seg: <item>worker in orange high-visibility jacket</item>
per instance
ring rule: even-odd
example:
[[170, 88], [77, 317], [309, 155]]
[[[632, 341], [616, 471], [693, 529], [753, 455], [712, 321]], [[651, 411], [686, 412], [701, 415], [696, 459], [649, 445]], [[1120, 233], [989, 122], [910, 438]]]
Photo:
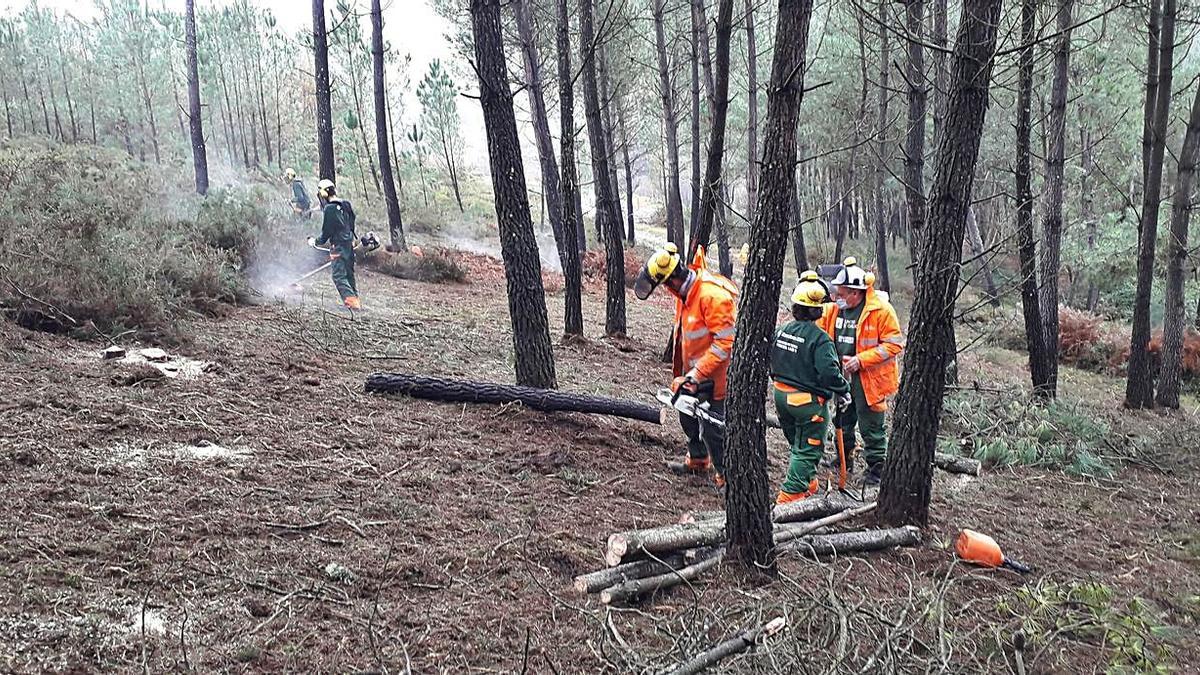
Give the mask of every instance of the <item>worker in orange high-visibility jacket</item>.
[[[660, 285], [664, 285], [676, 298], [675, 323], [673, 341], [673, 391], [681, 389], [709, 402], [709, 410], [719, 418], [724, 414], [727, 374], [733, 347], [735, 329], [737, 288], [728, 278], [705, 270], [703, 249], [699, 250], [692, 266], [684, 265], [676, 245], [668, 243], [649, 257], [634, 285], [635, 296], [644, 300]], [[724, 430], [719, 426], [680, 413], [680, 423], [688, 440], [687, 456], [683, 462], [670, 464], [671, 468], [679, 472], [704, 473], [714, 469], [714, 481], [718, 487], [724, 487], [723, 462]]]
[[899, 383], [898, 357], [904, 348], [904, 339], [895, 310], [882, 294], [876, 291], [866, 272], [854, 258], [848, 258], [832, 283], [835, 302], [826, 305], [818, 325], [833, 339], [847, 378], [850, 382], [853, 404], [835, 417], [835, 427], [842, 429], [846, 444], [852, 446], [845, 451], [849, 462], [853, 454], [856, 425], [863, 438], [864, 456], [868, 465], [863, 481], [868, 485], [878, 485], [887, 451], [886, 419], [887, 399], [897, 392]]

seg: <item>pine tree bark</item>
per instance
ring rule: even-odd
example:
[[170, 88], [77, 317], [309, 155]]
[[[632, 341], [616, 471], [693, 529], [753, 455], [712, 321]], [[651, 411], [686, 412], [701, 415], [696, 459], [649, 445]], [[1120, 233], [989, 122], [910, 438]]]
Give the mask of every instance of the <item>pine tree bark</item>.
[[[907, 41], [906, 79], [907, 83], [908, 114], [905, 149], [905, 189], [908, 212], [910, 250], [915, 252], [920, 251], [925, 224], [926, 201], [923, 181], [924, 169], [925, 135], [927, 99], [924, 69], [924, 48], [922, 44], [924, 20], [924, 0], [906, 0], [906, 25], [908, 33], [915, 38]], [[919, 263], [919, 256], [913, 255], [913, 261]]]
[[757, 50], [754, 17], [754, 7], [757, 0], [746, 0], [745, 15], [747, 38], [747, 150], [748, 154], [747, 165], [747, 220], [753, 222], [757, 196], [758, 170], [757, 138], [758, 116], [757, 93], [758, 89], [757, 78]]
[[980, 275], [983, 279], [986, 296], [991, 306], [998, 308], [1000, 304], [999, 297], [991, 265], [985, 253], [985, 248], [981, 229], [978, 222], [975, 208], [971, 207], [967, 210], [966, 233], [972, 255], [977, 257], [977, 263], [980, 268]]
[[1017, 202], [1017, 227], [1021, 280], [1021, 294], [1026, 342], [1033, 390], [1038, 396], [1049, 397], [1050, 369], [1042, 324], [1038, 286], [1036, 240], [1034, 236], [1031, 155], [1033, 65], [1036, 24], [1036, 0], [1022, 0], [1021, 44], [1025, 46], [1019, 55], [1016, 136], [1016, 156], [1015, 187]]
[[666, 0], [654, 0], [653, 13], [659, 82], [660, 98], [662, 103], [666, 160], [667, 206], [666, 211], [668, 240], [676, 245], [682, 250], [685, 244], [682, 204], [679, 182], [680, 171], [677, 115], [670, 76], [665, 35], [664, 18]]
[[371, 24], [372, 28], [371, 47], [373, 71], [373, 89], [376, 144], [378, 153], [389, 226], [391, 249], [401, 251], [407, 250], [401, 212], [393, 174], [391, 151], [388, 136], [388, 114], [385, 81], [382, 8], [380, 0], [371, 0]]
[[551, 228], [560, 260], [565, 253], [563, 241], [563, 205], [558, 172], [545, 102], [544, 85], [541, 74], [541, 66], [536, 43], [531, 0], [515, 0], [513, 7], [521, 48], [522, 59], [535, 141], [539, 159], [542, 187]]
[[1163, 339], [1161, 354], [1161, 369], [1156, 400], [1159, 405], [1170, 408], [1179, 408], [1182, 368], [1183, 339], [1186, 326], [1186, 311], [1184, 285], [1188, 254], [1189, 225], [1198, 154], [1200, 150], [1200, 88], [1198, 88], [1191, 110], [1179, 159], [1175, 190], [1172, 200], [1170, 231], [1167, 243], [1167, 268]]
[[934, 77], [934, 103], [933, 136], [935, 145], [939, 140], [945, 117], [946, 91], [948, 73], [946, 67], [946, 55], [943, 50], [947, 48], [948, 41], [947, 28], [948, 0], [935, 0], [932, 15], [933, 23], [931, 39], [933, 44], [942, 49], [932, 50]]
[[615, 206], [612, 212], [615, 216], [618, 230], [624, 239], [624, 220], [622, 212], [621, 192], [616, 158], [617, 154], [616, 133], [611, 110], [613, 106], [620, 107], [619, 96], [615, 86], [610, 86], [609, 71], [606, 46], [600, 43], [596, 48], [597, 73], [599, 77], [601, 109], [601, 117], [608, 154], [609, 179], [612, 186], [612, 193]]
[[689, 6], [691, 23], [690, 60], [691, 86], [690, 90], [691, 100], [690, 134], [691, 140], [691, 205], [688, 230], [692, 248], [696, 246], [694, 238], [700, 215], [701, 185], [701, 171], [700, 164], [701, 104], [699, 23], [694, 2]]
[[795, 190], [796, 132], [803, 92], [812, 0], [779, 0], [772, 69], [768, 87], [767, 112], [758, 202], [749, 236], [749, 254], [737, 320], [737, 333], [729, 375], [729, 397], [726, 410], [727, 559], [742, 565], [747, 570], [774, 574], [775, 566], [772, 550], [771, 498], [766, 468], [766, 446], [762, 404], [766, 395], [770, 338], [774, 328]]
[[921, 238], [921, 250], [916, 269], [915, 292], [903, 378], [895, 408], [889, 454], [885, 465], [879, 500], [879, 516], [884, 523], [925, 526], [928, 522], [933, 465], [945, 386], [945, 369], [953, 358], [953, 307], [958, 287], [966, 214], [970, 205], [975, 170], [989, 98], [989, 90], [1002, 0], [964, 0], [961, 21], [951, 66], [951, 76], [944, 132], [937, 146], [935, 176], [931, 190], [929, 229]]
[[[1125, 400], [1125, 406], [1132, 408], [1152, 408], [1154, 404], [1154, 387], [1149, 346], [1151, 327], [1150, 308], [1161, 192], [1162, 171], [1172, 89], [1176, 9], [1176, 0], [1163, 0], [1161, 26], [1158, 37], [1157, 82], [1151, 83], [1147, 78], [1147, 96], [1153, 91], [1155, 100], [1152, 124], [1145, 130], [1151, 135], [1150, 152], [1146, 169], [1138, 247], [1137, 278]], [[1152, 0], [1151, 25], [1153, 29], [1154, 6], [1158, 0]]]
[[636, 241], [636, 237], [633, 204], [633, 182], [632, 165], [630, 153], [630, 139], [626, 119], [625, 106], [621, 105], [617, 107], [618, 126], [620, 130], [622, 143], [621, 144], [625, 177], [626, 191], [626, 198], [625, 202], [626, 210], [625, 216], [627, 227], [626, 242], [632, 246]]
[[626, 331], [626, 322], [623, 238], [620, 225], [620, 217], [611, 190], [611, 180], [605, 180], [610, 174], [608, 161], [611, 154], [608, 150], [601, 115], [596, 59], [593, 8], [592, 0], [580, 0], [579, 4], [585, 114], [591, 148], [591, 157], [597, 194], [597, 218], [602, 221], [603, 242], [606, 252], [606, 310], [605, 333], [609, 336], [623, 336]]
[[324, 13], [324, 0], [313, 0], [312, 7], [316, 99], [316, 128], [319, 163], [319, 178], [336, 180], [336, 168], [334, 152], [328, 53], [328, 41]]
[[[885, 207], [884, 185], [887, 173], [887, 160], [889, 151], [888, 126], [888, 111], [891, 93], [889, 86], [890, 58], [890, 46], [887, 25], [888, 21], [888, 4], [890, 0], [880, 0], [879, 6], [880, 54], [880, 66], [878, 76], [879, 90], [878, 108], [876, 124], [877, 145], [876, 150], [877, 156], [874, 169], [876, 210], [883, 214]], [[886, 220], [879, 218], [875, 224], [875, 252], [877, 271], [876, 285], [883, 290], [890, 290], [890, 270], [888, 261]]]
[[499, 0], [472, 0], [470, 7], [474, 40], [475, 62], [480, 81], [480, 99], [484, 117], [506, 281], [515, 356], [516, 381], [518, 385], [542, 388], [555, 388], [556, 379], [538, 251], [529, 210], [528, 196], [503, 44]]
[[577, 209], [571, 207], [578, 204], [580, 195], [576, 171], [574, 105], [567, 0], [557, 0], [556, 46], [560, 103], [560, 145], [562, 178], [561, 182], [562, 223], [563, 237], [561, 255], [564, 278], [564, 334], [578, 336], [583, 336], [581, 261], [580, 256], [581, 248], [579, 240], [583, 235], [582, 220]]
[[803, 217], [801, 203], [799, 197], [799, 188], [797, 184], [797, 188], [792, 191], [791, 198], [791, 217], [790, 226], [794, 265], [798, 275], [809, 268], [803, 228]]
[[[722, 190], [722, 170], [727, 118], [731, 36], [732, 32], [732, 0], [720, 0], [716, 28], [716, 56], [714, 90], [710, 101], [712, 110], [707, 160], [703, 181], [701, 185], [701, 201], [699, 217], [691, 236], [690, 260], [700, 246], [708, 246], [718, 210], [723, 200]], [[728, 259], [728, 245], [726, 241], [724, 258]]]
[[1058, 317], [1059, 293], [1058, 275], [1061, 264], [1061, 246], [1063, 223], [1064, 166], [1067, 97], [1068, 93], [1070, 42], [1073, 0], [1059, 0], [1057, 8], [1056, 30], [1061, 34], [1055, 39], [1050, 114], [1047, 121], [1048, 151], [1046, 159], [1042, 229], [1042, 248], [1039, 297], [1049, 376], [1044, 395], [1050, 398], [1057, 397], [1059, 324]]
[[197, 44], [194, 0], [186, 0], [185, 11], [185, 53], [189, 107], [189, 126], [195, 178], [196, 192], [201, 195], [207, 195], [209, 184], [206, 145], [203, 131], [202, 110], [198, 72]]

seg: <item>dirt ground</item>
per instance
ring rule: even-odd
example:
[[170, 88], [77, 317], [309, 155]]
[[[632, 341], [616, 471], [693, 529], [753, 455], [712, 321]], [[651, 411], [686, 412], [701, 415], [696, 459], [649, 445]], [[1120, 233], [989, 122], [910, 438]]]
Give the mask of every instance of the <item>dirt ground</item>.
[[[790, 621], [782, 637], [723, 666], [737, 672], [811, 671], [1090, 672], [1122, 667], [1187, 671], [1200, 661], [1200, 520], [1195, 411], [1170, 415], [1118, 413], [1119, 382], [1067, 370], [1064, 397], [1087, 397], [1103, 414], [1124, 415], [1129, 433], [1159, 430], [1154, 469], [1130, 464], [1109, 481], [1027, 468], [995, 469], [977, 479], [938, 475], [932, 523], [918, 548], [819, 562], [786, 557], [777, 582], [758, 587], [723, 573], [627, 608], [609, 608], [570, 592], [572, 576], [601, 567], [604, 541], [611, 532], [672, 522], [688, 510], [721, 508], [721, 496], [701, 479], [669, 476], [662, 464], [682, 449], [679, 429], [599, 416], [544, 414], [512, 407], [450, 405], [365, 395], [363, 377], [376, 369], [511, 382], [512, 360], [502, 269], [475, 257], [466, 285], [428, 285], [359, 271], [366, 313], [350, 322], [323, 274], [290, 301], [243, 307], [222, 320], [194, 320], [189, 344], [175, 353], [196, 360], [170, 378], [149, 366], [100, 360], [100, 346], [0, 324], [5, 439], [0, 454], [0, 529], [0, 669], [14, 672], [172, 671], [651, 672], [678, 662], [755, 623], [781, 615]], [[669, 375], [658, 359], [671, 309], [664, 297], [640, 304], [629, 295], [629, 340], [601, 340], [603, 299], [594, 286], [585, 300], [587, 343], [554, 346], [561, 388], [650, 400]], [[962, 526], [993, 532], [1013, 555], [1037, 567], [1033, 575], [975, 570], [954, 561], [951, 541]], [[1006, 362], [967, 355], [960, 377], [994, 388], [1024, 381], [1018, 356]], [[1061, 595], [1070, 583], [1089, 582], [1112, 599], [1095, 611], [1081, 595]], [[772, 477], [781, 480], [785, 449], [772, 433]], [[562, 327], [562, 296], [548, 297], [552, 326]]]

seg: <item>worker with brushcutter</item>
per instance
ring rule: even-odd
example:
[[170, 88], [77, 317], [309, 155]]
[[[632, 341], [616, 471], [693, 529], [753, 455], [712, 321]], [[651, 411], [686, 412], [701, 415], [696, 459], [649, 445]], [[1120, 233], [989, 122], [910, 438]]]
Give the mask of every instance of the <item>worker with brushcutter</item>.
[[323, 207], [323, 218], [321, 236], [311, 243], [317, 246], [329, 245], [329, 254], [333, 281], [345, 306], [353, 311], [361, 308], [355, 281], [354, 266], [355, 260], [354, 245], [356, 238], [354, 229], [356, 217], [350, 201], [337, 196], [334, 181], [323, 178], [318, 184], [318, 197]]
[[783, 432], [791, 447], [789, 468], [775, 503], [782, 504], [804, 499], [818, 493], [817, 466], [822, 456], [829, 416], [829, 402], [835, 400], [840, 410], [850, 405], [850, 386], [843, 375], [840, 361], [832, 339], [814, 323], [823, 315], [823, 308], [828, 299], [828, 290], [815, 271], [805, 271], [791, 296], [793, 320], [777, 329], [771, 356], [770, 368], [775, 406]]
[[818, 324], [833, 340], [849, 382], [853, 404], [835, 417], [835, 427], [841, 431], [849, 448], [845, 450], [847, 464], [852, 467], [855, 445], [855, 427], [861, 432], [867, 468], [864, 477], [864, 484], [878, 486], [887, 450], [885, 419], [888, 398], [896, 393], [899, 383], [898, 357], [904, 348], [904, 337], [894, 308], [868, 281], [868, 273], [852, 258], [847, 258], [832, 282], [835, 303], [827, 304]]
[[298, 178], [295, 170], [291, 168], [287, 168], [285, 172], [286, 177], [290, 184], [293, 196], [289, 203], [293, 210], [294, 215], [299, 218], [308, 219], [311, 213], [311, 201], [302, 180]]
[[[733, 282], [723, 276], [707, 271], [703, 246], [699, 248], [691, 266], [684, 264], [676, 245], [669, 243], [654, 252], [641, 270], [634, 285], [635, 296], [644, 301], [659, 285], [663, 285], [676, 297], [676, 305], [672, 352], [673, 376], [672, 391], [686, 393], [708, 403], [708, 411], [719, 417], [724, 413], [727, 373], [732, 352], [735, 329], [735, 303], [738, 291]], [[680, 413], [680, 422], [688, 441], [686, 458], [681, 462], [672, 462], [667, 466], [679, 473], [712, 473], [718, 488], [724, 488], [723, 465], [724, 430], [721, 426]]]

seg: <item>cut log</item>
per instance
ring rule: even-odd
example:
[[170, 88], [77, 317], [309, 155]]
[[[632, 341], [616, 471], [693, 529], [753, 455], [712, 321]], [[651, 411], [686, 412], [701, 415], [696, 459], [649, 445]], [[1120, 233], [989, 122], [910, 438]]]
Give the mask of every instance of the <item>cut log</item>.
[[810, 523], [798, 524], [782, 524], [775, 527], [773, 536], [776, 547], [811, 534], [824, 533], [824, 529], [831, 525], [849, 520], [872, 511], [877, 507], [876, 501], [867, 504], [819, 519]]
[[661, 423], [659, 407], [630, 400], [503, 384], [420, 376], [402, 373], [379, 373], [368, 375], [364, 390], [370, 393], [397, 394], [434, 401], [491, 404], [503, 404], [517, 402], [532, 409], [549, 412], [565, 411], [608, 415], [633, 419], [657, 424]]
[[963, 474], [975, 476], [979, 476], [981, 472], [981, 462], [975, 459], [953, 455], [945, 453], [935, 453], [934, 463], [935, 467], [951, 473]]
[[690, 511], [683, 514], [679, 520], [679, 524], [698, 523], [716, 520], [723, 520], [725, 517], [725, 511]]
[[673, 670], [669, 671], [669, 675], [692, 675], [702, 672], [718, 663], [726, 657], [745, 651], [764, 639], [777, 633], [786, 626], [786, 620], [782, 617], [777, 617], [764, 625], [752, 628], [709, 649], [681, 664]]
[[576, 576], [574, 580], [574, 588], [579, 594], [584, 595], [602, 590], [629, 580], [668, 573], [686, 566], [683, 555], [676, 554], [661, 560], [640, 560], [615, 567], [606, 568], [586, 574]]
[[705, 572], [716, 567], [724, 557], [724, 547], [709, 553], [708, 557], [681, 569], [663, 574], [639, 579], [633, 579], [606, 589], [600, 593], [600, 599], [605, 605], [629, 601], [658, 590], [672, 587], [693, 580]]
[[793, 552], [809, 556], [845, 555], [845, 554], [879, 550], [904, 546], [913, 546], [920, 542], [919, 529], [912, 525], [898, 528], [806, 536], [777, 547], [778, 553]]
[[[608, 565], [613, 566], [651, 554], [659, 556], [691, 548], [720, 545], [725, 542], [725, 518], [713, 517], [692, 522], [610, 534], [607, 542], [605, 560]], [[774, 507], [773, 518], [776, 523], [795, 523], [826, 517], [863, 506], [862, 502], [845, 496], [840, 493], [829, 493], [822, 497]]]

